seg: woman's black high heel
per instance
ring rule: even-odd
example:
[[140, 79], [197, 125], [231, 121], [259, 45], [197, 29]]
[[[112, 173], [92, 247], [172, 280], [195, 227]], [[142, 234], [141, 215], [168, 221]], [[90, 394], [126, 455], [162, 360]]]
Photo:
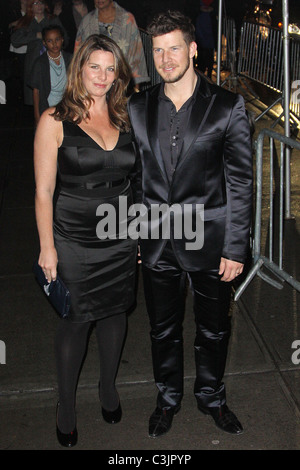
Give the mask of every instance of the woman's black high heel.
[[[56, 433], [59, 444], [65, 447], [72, 447], [76, 445], [77, 444], [78, 436], [77, 428], [75, 427], [73, 431], [69, 433], [62, 433], [59, 429], [57, 423], [57, 418], [56, 419]], [[57, 407], [56, 416], [57, 417], [58, 413], [59, 403], [57, 403]]]
[[[120, 402], [116, 410], [112, 411], [108, 411], [102, 407], [102, 414], [103, 418], [107, 423], [111, 424], [115, 424], [119, 422], [121, 420], [122, 416], [122, 410]], [[100, 396], [100, 383], [99, 381], [98, 386], [99, 399], [101, 399]]]
[[109, 411], [105, 410], [102, 406], [102, 415], [105, 421], [111, 424], [115, 424], [119, 422], [121, 419], [122, 415], [122, 411], [120, 403], [117, 409], [113, 411]]

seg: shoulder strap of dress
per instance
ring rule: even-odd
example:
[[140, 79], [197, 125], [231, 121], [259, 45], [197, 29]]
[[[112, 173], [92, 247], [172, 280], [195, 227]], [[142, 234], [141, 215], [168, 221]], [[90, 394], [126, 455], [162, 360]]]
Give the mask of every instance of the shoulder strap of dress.
[[63, 127], [63, 131], [64, 137], [68, 136], [72, 136], [76, 135], [76, 132], [77, 126], [73, 123], [69, 121], [65, 120], [63, 122], [62, 120]]

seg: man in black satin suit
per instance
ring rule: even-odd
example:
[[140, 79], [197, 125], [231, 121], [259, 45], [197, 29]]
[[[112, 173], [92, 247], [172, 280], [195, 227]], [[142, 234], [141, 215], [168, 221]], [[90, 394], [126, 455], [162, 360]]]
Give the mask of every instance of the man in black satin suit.
[[[196, 369], [194, 392], [199, 410], [212, 416], [218, 428], [237, 435], [243, 431], [242, 425], [227, 405], [223, 380], [230, 332], [229, 310], [231, 295], [231, 282], [242, 272], [249, 245], [252, 192], [252, 160], [250, 131], [242, 97], [212, 84], [194, 70], [193, 63], [196, 47], [192, 22], [179, 12], [168, 12], [157, 15], [147, 29], [152, 38], [154, 64], [163, 81], [150, 89], [132, 96], [129, 101], [128, 108], [136, 143], [140, 153], [142, 164], [142, 185], [143, 203], [150, 213], [154, 206], [180, 208], [190, 207], [194, 233], [199, 242], [200, 234], [196, 232], [202, 229], [203, 243], [192, 243], [184, 230], [181, 237], [175, 236], [176, 213], [170, 216], [170, 237], [141, 237], [140, 243], [145, 295], [151, 328], [152, 356], [155, 382], [158, 389], [157, 406], [150, 418], [149, 435], [155, 438], [169, 431], [174, 415], [179, 411], [183, 393], [183, 349], [182, 332], [187, 278], [193, 293], [196, 334], [194, 346]], [[161, 218], [155, 221], [158, 227], [163, 222]]]

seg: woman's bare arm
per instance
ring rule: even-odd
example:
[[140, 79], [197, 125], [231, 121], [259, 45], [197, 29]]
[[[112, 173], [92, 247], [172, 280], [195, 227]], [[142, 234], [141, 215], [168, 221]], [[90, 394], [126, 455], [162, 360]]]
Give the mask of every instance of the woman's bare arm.
[[54, 245], [53, 228], [53, 196], [56, 184], [57, 164], [57, 156], [58, 148], [61, 144], [63, 131], [61, 122], [57, 121], [50, 115], [53, 110], [51, 107], [43, 113], [40, 119], [36, 132], [34, 144], [34, 162], [36, 189], [35, 198], [35, 203], [36, 219], [40, 242], [40, 249], [39, 264], [44, 270], [46, 277], [49, 282], [56, 279], [57, 267], [57, 253]]

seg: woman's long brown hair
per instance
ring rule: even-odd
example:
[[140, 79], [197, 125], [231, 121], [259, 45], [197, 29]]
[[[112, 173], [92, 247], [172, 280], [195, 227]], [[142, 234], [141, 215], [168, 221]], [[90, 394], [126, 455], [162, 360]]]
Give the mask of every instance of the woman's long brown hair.
[[79, 124], [81, 121], [89, 118], [89, 109], [93, 100], [84, 86], [82, 78], [82, 68], [94, 51], [101, 50], [110, 52], [114, 55], [115, 69], [115, 82], [107, 94], [108, 111], [111, 123], [119, 130], [129, 131], [130, 126], [126, 106], [126, 90], [131, 78], [131, 74], [130, 69], [119, 47], [115, 42], [106, 36], [94, 34], [88, 37], [81, 45], [74, 55], [68, 70], [68, 76], [66, 88], [61, 102], [57, 104], [53, 115], [56, 120], [66, 120]]

